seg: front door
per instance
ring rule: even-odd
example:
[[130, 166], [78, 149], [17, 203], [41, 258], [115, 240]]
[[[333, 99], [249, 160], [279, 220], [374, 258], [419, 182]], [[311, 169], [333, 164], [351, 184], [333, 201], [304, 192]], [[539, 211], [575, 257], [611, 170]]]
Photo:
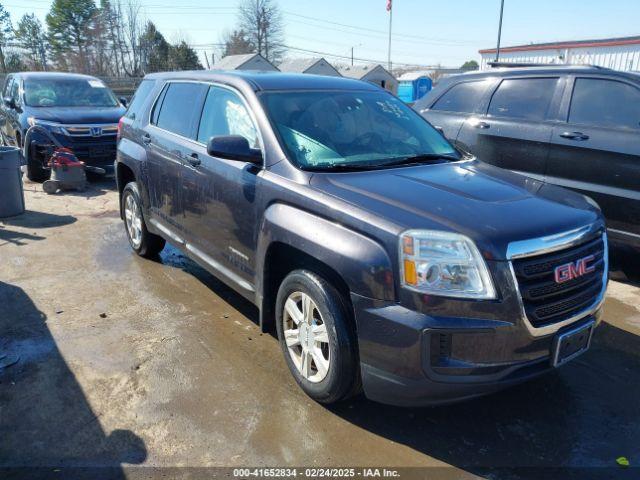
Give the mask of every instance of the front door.
[[494, 80], [475, 80], [455, 84], [436, 100], [429, 108], [420, 110], [419, 111], [432, 125], [441, 131], [448, 140], [455, 144], [457, 138], [461, 127], [465, 121], [475, 113], [478, 113], [482, 107], [484, 95], [493, 84]]
[[547, 175], [549, 182], [577, 190], [593, 198], [603, 210], [609, 229], [640, 236], [640, 88], [633, 83], [600, 77], [579, 77], [574, 80], [572, 94], [567, 96], [566, 122], [554, 128], [550, 150]]
[[210, 137], [226, 135], [243, 135], [253, 148], [260, 149], [261, 145], [257, 128], [250, 115], [247, 107], [238, 93], [225, 87], [209, 86], [196, 137], [197, 145], [192, 151], [184, 166], [183, 181], [183, 192], [185, 216], [185, 228], [188, 232], [187, 249], [203, 260], [224, 277], [242, 288], [245, 294], [253, 291], [255, 268], [255, 255], [258, 225], [256, 187], [262, 167], [250, 163], [213, 157], [207, 154], [206, 145]]
[[540, 179], [544, 179], [548, 150], [548, 143], [551, 137], [552, 125], [551, 118], [561, 96], [560, 79], [556, 77], [535, 77], [531, 78], [507, 78], [500, 83], [491, 98], [486, 115], [473, 116], [467, 119], [460, 131], [456, 142], [486, 162]]

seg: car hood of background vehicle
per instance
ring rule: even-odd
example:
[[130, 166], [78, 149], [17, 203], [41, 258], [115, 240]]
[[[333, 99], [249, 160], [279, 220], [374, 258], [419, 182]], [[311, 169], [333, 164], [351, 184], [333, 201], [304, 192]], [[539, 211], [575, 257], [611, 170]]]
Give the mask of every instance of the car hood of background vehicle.
[[113, 124], [117, 123], [124, 113], [126, 109], [118, 105], [117, 107], [45, 107], [31, 108], [28, 115], [38, 119], [65, 124]]
[[372, 214], [369, 220], [375, 224], [375, 217], [381, 217], [398, 225], [402, 230], [418, 228], [454, 231], [466, 235], [474, 240], [486, 257], [500, 260], [505, 259], [508, 242], [545, 236], [575, 229], [602, 220], [599, 212], [582, 195], [526, 177], [475, 160], [470, 161], [358, 172], [314, 174], [311, 179], [311, 187], [362, 208]]

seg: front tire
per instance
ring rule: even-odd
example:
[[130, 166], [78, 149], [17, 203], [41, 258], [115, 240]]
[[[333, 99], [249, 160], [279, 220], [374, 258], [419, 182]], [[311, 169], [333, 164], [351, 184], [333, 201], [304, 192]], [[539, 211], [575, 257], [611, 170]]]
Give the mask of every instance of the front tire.
[[146, 257], [154, 257], [165, 247], [165, 240], [161, 237], [151, 233], [147, 229], [142, 212], [142, 204], [140, 198], [139, 190], [136, 182], [130, 182], [124, 187], [122, 197], [122, 210], [124, 214], [124, 220], [126, 233], [131, 247], [139, 256]]
[[290, 273], [283, 281], [278, 292], [276, 304], [277, 317], [276, 322], [278, 337], [288, 366], [297, 383], [308, 396], [321, 403], [331, 404], [345, 399], [360, 391], [360, 378], [355, 327], [345, 298], [334, 286], [318, 275], [308, 270], [297, 270]]

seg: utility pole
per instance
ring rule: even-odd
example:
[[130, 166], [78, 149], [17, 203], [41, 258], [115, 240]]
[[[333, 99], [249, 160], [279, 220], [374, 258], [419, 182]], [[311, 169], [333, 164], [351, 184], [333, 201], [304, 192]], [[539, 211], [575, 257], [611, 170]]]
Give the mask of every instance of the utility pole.
[[390, 73], [392, 69], [391, 56], [391, 48], [392, 16], [393, 9], [392, 2], [394, 0], [388, 0], [387, 5], [387, 10], [389, 13], [389, 27], [388, 50], [388, 69]]
[[501, 0], [500, 16], [499, 21], [498, 35], [497, 42], [496, 54], [495, 61], [498, 62], [499, 60], [500, 50], [501, 36], [502, 24], [503, 20], [504, 0]]
[[354, 48], [352, 45], [351, 50], [351, 66], [355, 65], [354, 64]]

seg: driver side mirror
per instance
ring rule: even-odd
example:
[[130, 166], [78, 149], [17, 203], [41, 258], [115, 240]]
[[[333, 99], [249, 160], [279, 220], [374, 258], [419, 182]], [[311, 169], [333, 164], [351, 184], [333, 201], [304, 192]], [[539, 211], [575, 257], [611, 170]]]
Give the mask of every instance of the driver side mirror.
[[259, 150], [251, 148], [248, 141], [245, 137], [238, 135], [227, 135], [223, 136], [216, 136], [209, 139], [207, 146], [207, 153], [211, 156], [227, 159], [248, 162], [260, 165], [262, 162], [262, 155]]
[[124, 97], [119, 97], [119, 101], [122, 105], [122, 106], [126, 108], [128, 104], [128, 102], [126, 98]]
[[5, 106], [11, 109], [15, 109], [16, 107], [16, 105], [14, 99], [11, 97], [7, 96], [3, 98], [3, 103], [4, 101]]

